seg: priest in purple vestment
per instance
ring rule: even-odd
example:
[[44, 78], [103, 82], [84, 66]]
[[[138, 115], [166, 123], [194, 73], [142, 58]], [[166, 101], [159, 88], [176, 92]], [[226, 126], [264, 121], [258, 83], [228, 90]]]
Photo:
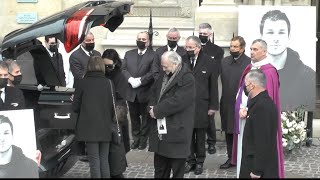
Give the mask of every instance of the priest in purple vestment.
[[267, 45], [265, 41], [261, 39], [256, 39], [258, 40], [254, 40], [250, 48], [251, 50], [251, 58], [252, 62], [248, 65], [244, 71], [240, 80], [238, 93], [236, 98], [235, 111], [234, 137], [233, 139], [232, 164], [237, 164], [237, 179], [239, 176], [241, 162], [242, 146], [243, 129], [244, 130], [246, 120], [247, 106], [248, 97], [244, 94], [244, 78], [248, 72], [252, 69], [259, 69], [265, 74], [266, 78], [266, 89], [269, 95], [276, 105], [278, 110], [278, 123], [277, 138], [278, 166], [278, 170], [279, 178], [284, 178], [284, 162], [283, 158], [282, 135], [281, 123], [280, 110], [280, 104], [279, 89], [280, 85], [278, 73], [274, 66], [270, 65], [270, 61], [267, 57]]

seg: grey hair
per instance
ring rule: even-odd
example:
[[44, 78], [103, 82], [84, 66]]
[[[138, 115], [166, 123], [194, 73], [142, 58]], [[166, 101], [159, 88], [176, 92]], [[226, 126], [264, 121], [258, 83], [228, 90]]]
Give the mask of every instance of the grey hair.
[[178, 29], [174, 27], [173, 27], [169, 29], [168, 33], [173, 32], [177, 32], [180, 38], [180, 33]]
[[211, 34], [213, 32], [212, 27], [209, 23], [202, 23], [199, 25], [199, 29], [208, 29]]
[[17, 67], [15, 66], [20, 67], [19, 64], [14, 60], [10, 59], [6, 61], [6, 62], [8, 66], [8, 72], [11, 73], [13, 72], [14, 67]]
[[266, 52], [267, 50], [267, 45], [266, 41], [265, 41], [261, 39], [257, 39], [253, 41], [252, 44], [259, 43], [260, 43], [260, 44], [263, 50], [264, 49]]
[[201, 39], [200, 41], [199, 37], [195, 36], [189, 36], [186, 40], [186, 42], [190, 40], [191, 40], [195, 42], [197, 47], [201, 49], [202, 45], [201, 47]]
[[177, 53], [173, 51], [168, 51], [164, 53], [161, 57], [161, 59], [167, 58], [170, 62], [176, 65], [178, 65], [182, 63], [182, 59], [180, 55]]
[[1, 61], [0, 64], [0, 68], [8, 71], [8, 65], [5, 61]]
[[254, 70], [250, 70], [248, 74], [246, 75], [246, 79], [247, 79], [260, 87], [261, 87], [265, 88], [266, 86], [266, 79], [265, 75], [261, 70], [257, 69], [252, 69]]

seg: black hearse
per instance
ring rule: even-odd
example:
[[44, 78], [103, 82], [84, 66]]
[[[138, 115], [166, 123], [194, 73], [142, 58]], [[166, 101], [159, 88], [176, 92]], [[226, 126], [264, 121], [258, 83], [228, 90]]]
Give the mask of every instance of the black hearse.
[[[36, 131], [37, 143], [37, 148], [41, 150], [42, 154], [41, 164], [39, 168], [40, 175], [43, 174], [51, 176], [57, 174], [62, 168], [68, 159], [74, 152], [75, 137], [74, 130], [77, 115], [72, 112], [70, 98], [74, 91], [72, 88], [57, 88], [56, 85], [59, 84], [59, 79], [54, 70], [48, 53], [37, 38], [49, 35], [53, 35], [59, 39], [64, 45], [66, 52], [70, 52], [82, 42], [86, 33], [93, 27], [98, 26], [102, 26], [113, 32], [124, 21], [124, 15], [130, 12], [130, 9], [133, 4], [132, 2], [122, 2], [102, 0], [95, 0], [82, 3], [38, 21], [25, 28], [16, 30], [10, 33], [4, 37], [1, 46], [1, 54], [4, 61], [8, 59], [15, 59], [21, 67], [23, 78], [21, 83], [18, 87], [22, 90], [26, 99], [27, 108], [34, 109]], [[39, 76], [34, 75], [38, 73], [48, 88], [42, 91], [38, 91], [37, 87], [39, 80]], [[41, 66], [40, 72], [35, 72], [35, 65]]]

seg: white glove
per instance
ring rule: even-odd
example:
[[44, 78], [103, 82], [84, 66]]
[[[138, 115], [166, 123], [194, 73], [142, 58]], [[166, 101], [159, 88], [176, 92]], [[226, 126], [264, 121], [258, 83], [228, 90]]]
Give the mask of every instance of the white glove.
[[128, 81], [131, 85], [134, 89], [136, 84], [135, 78], [131, 77], [128, 79]]
[[141, 85], [141, 77], [137, 77], [139, 78], [135, 78], [137, 88], [138, 87]]
[[37, 87], [38, 91], [42, 91], [44, 88], [40, 83]]

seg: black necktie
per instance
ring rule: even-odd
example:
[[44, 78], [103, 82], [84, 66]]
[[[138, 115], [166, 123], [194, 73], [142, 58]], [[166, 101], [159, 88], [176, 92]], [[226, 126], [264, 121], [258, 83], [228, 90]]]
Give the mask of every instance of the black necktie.
[[94, 56], [93, 52], [90, 51], [89, 54], [90, 56]]
[[2, 91], [0, 91], [0, 110], [2, 110], [4, 103], [1, 97]]
[[170, 48], [170, 51], [174, 51], [174, 49], [172, 48]]
[[190, 57], [191, 63], [191, 70], [194, 70], [194, 66], [195, 58], [193, 56], [191, 59]]
[[142, 52], [139, 52], [139, 56], [142, 56], [143, 55]]

